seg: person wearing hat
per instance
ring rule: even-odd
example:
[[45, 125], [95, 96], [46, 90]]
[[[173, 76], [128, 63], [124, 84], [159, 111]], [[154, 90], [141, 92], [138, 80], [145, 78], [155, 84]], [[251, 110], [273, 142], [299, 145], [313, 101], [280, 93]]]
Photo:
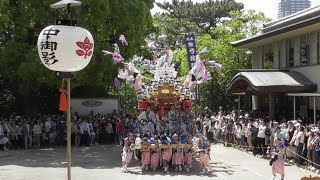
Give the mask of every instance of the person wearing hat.
[[311, 131], [314, 133], [315, 137], [310, 144], [313, 149], [312, 157], [312, 161], [318, 165], [314, 165], [314, 170], [318, 172], [318, 174], [320, 170], [320, 166], [318, 166], [320, 163], [320, 130], [319, 128], [315, 128]]
[[281, 180], [283, 180], [285, 175], [284, 169], [285, 165], [286, 147], [282, 142], [280, 138], [275, 138], [274, 141], [275, 143], [274, 148], [272, 154], [272, 158], [270, 162], [270, 164], [272, 167], [272, 173], [275, 178], [276, 174], [280, 174], [281, 176]]
[[200, 157], [200, 164], [202, 171], [199, 173], [202, 175], [207, 172], [212, 171], [212, 167], [210, 165], [210, 145], [211, 145], [207, 138], [200, 132], [197, 133], [197, 137], [198, 139], [196, 141], [195, 151], [199, 153]]
[[172, 164], [175, 168], [175, 171], [182, 171], [183, 158], [183, 154], [182, 149], [183, 148], [179, 147], [181, 145], [181, 141], [179, 140], [179, 136], [176, 134], [175, 133], [172, 137], [172, 144], [175, 144], [179, 146], [177, 148], [173, 148], [172, 151], [173, 152], [172, 157]]

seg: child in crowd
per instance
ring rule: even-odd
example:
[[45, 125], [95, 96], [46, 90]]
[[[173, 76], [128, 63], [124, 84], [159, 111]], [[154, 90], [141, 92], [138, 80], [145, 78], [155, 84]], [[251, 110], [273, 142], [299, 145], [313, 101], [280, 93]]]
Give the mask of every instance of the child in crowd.
[[[187, 172], [190, 172], [190, 170], [192, 166], [192, 158], [193, 154], [192, 151], [192, 147], [190, 148], [186, 148], [182, 149], [184, 150], [184, 160], [185, 168]], [[192, 140], [192, 136], [190, 135], [188, 135], [186, 140], [185, 144], [190, 145], [192, 145], [193, 144]]]
[[[162, 149], [162, 159], [163, 163], [164, 173], [169, 173], [169, 167], [172, 155], [172, 149], [169, 147], [167, 147]], [[161, 144], [166, 145], [170, 145], [171, 141], [170, 142], [170, 138], [168, 138], [165, 134], [161, 136]]]
[[172, 151], [173, 152], [172, 159], [172, 164], [175, 168], [175, 171], [182, 171], [183, 157], [183, 153], [181, 145], [181, 142], [179, 140], [179, 136], [176, 134], [173, 135], [172, 144], [178, 145], [177, 146], [177, 148], [173, 148]]
[[[142, 154], [141, 155], [142, 170], [144, 170], [144, 168], [147, 172], [150, 162], [150, 147], [149, 147], [146, 149], [142, 148], [141, 151]], [[142, 140], [141, 144], [146, 146], [150, 146], [151, 143], [150, 142], [147, 136], [144, 136]]]
[[151, 139], [151, 143], [154, 144], [155, 148], [151, 150], [151, 167], [154, 171], [158, 168], [160, 160], [160, 156], [161, 150], [159, 148], [159, 141], [157, 136], [153, 136], [155, 137]]

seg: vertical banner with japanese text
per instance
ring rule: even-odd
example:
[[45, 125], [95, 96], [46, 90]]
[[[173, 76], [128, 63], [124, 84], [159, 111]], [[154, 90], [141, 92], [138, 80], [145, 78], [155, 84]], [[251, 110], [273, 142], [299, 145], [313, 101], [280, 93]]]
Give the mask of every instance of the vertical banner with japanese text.
[[187, 54], [188, 58], [189, 68], [191, 70], [195, 64], [196, 60], [196, 47], [195, 34], [193, 33], [187, 33], [186, 35], [185, 33], [185, 38]]
[[[185, 39], [187, 54], [188, 58], [189, 68], [191, 70], [195, 64], [196, 62], [196, 57], [197, 53], [196, 48], [196, 40], [195, 33], [191, 32], [185, 34]], [[200, 105], [200, 88], [198, 84], [195, 89], [195, 103], [199, 105]]]

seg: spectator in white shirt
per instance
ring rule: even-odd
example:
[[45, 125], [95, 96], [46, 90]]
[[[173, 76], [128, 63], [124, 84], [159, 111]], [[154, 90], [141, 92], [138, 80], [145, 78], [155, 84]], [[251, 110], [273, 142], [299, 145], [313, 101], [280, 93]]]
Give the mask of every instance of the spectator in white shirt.
[[51, 129], [51, 118], [47, 118], [46, 122], [45, 123], [45, 128], [44, 126], [45, 133], [50, 133]]
[[42, 133], [42, 126], [40, 120], [39, 121], [38, 119], [37, 124], [36, 123], [33, 127], [34, 141], [33, 139], [34, 147], [40, 147], [40, 137]]
[[236, 129], [236, 135], [238, 144], [241, 149], [244, 144], [243, 139], [242, 137], [243, 133], [243, 132], [241, 124], [237, 124]]
[[266, 126], [266, 122], [262, 120], [260, 120], [259, 130], [258, 133], [257, 138], [258, 136], [258, 150], [262, 156], [266, 155], [266, 150], [265, 143], [266, 133], [265, 135], [267, 127]]
[[88, 145], [89, 132], [90, 130], [89, 125], [86, 120], [83, 120], [80, 126], [81, 138], [80, 142], [80, 146], [86, 145], [87, 147]]
[[250, 119], [247, 125], [245, 135], [246, 133], [247, 141], [247, 142], [249, 146], [249, 150], [252, 150], [253, 149], [252, 144], [252, 133], [251, 128], [253, 125], [253, 119]]
[[297, 133], [295, 137], [294, 136], [296, 147], [297, 145], [296, 152], [299, 156], [296, 156], [295, 162], [299, 165], [302, 165], [303, 164], [303, 160], [300, 156], [304, 155], [303, 154], [304, 139], [305, 137], [304, 132], [304, 128], [305, 127], [301, 126], [297, 128]]

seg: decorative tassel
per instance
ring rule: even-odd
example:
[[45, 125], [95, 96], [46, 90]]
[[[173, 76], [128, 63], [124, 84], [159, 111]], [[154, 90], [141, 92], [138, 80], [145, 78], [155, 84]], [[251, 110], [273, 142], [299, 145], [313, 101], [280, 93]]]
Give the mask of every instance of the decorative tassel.
[[65, 112], [67, 109], [67, 90], [64, 89], [64, 79], [62, 82], [62, 87], [58, 90], [61, 92], [60, 99], [59, 110]]

